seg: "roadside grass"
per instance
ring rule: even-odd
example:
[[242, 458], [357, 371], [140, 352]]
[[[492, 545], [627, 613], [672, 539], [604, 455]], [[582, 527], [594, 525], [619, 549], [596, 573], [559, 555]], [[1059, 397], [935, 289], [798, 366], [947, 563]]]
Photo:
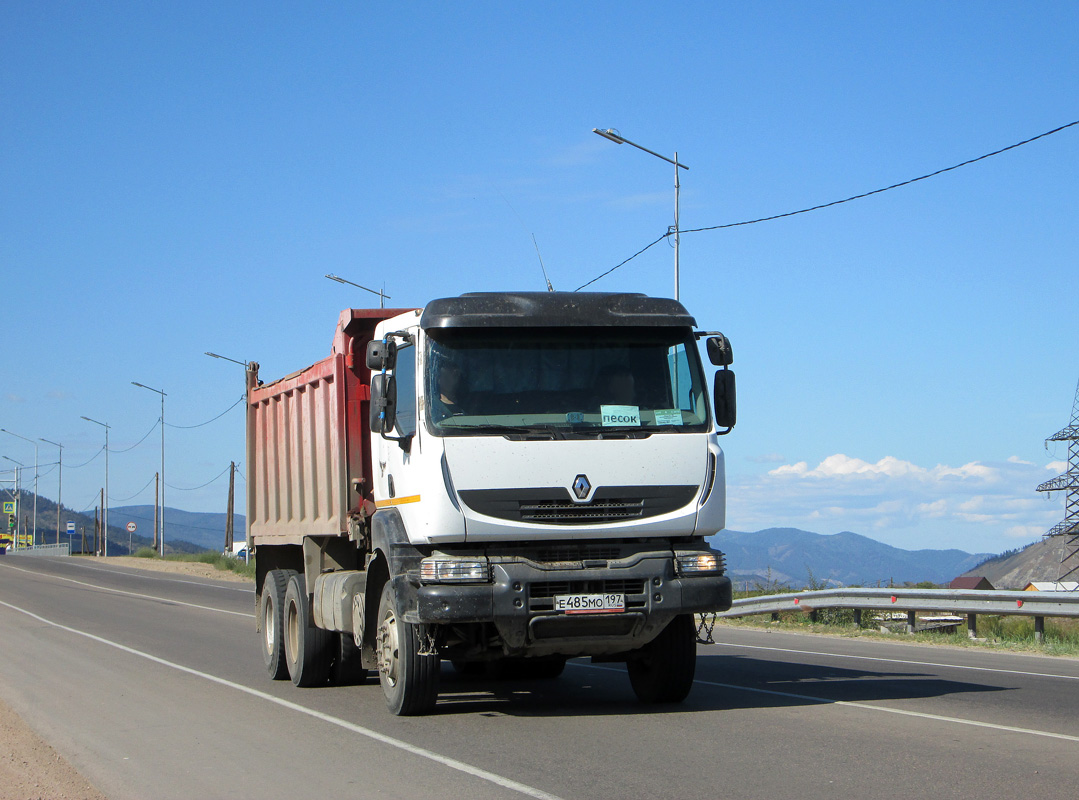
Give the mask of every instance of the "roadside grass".
[[142, 547], [133, 554], [136, 557], [162, 560], [166, 561], [189, 562], [209, 564], [222, 571], [230, 571], [242, 576], [255, 580], [255, 564], [253, 559], [249, 562], [227, 555], [211, 551], [194, 554], [169, 554], [162, 559], [152, 547]]
[[815, 623], [805, 612], [781, 612], [776, 620], [766, 614], [716, 620], [717, 627], [743, 627], [850, 637], [862, 637], [888, 641], [994, 649], [1059, 656], [1079, 657], [1079, 619], [1045, 617], [1044, 641], [1040, 644], [1034, 639], [1034, 618], [1014, 615], [977, 615], [977, 639], [969, 639], [964, 622], [958, 625], [954, 633], [935, 631], [920, 631], [910, 635], [901, 627], [893, 631], [882, 630], [882, 621], [870, 612], [863, 612], [861, 626], [855, 625], [853, 609], [820, 609]]

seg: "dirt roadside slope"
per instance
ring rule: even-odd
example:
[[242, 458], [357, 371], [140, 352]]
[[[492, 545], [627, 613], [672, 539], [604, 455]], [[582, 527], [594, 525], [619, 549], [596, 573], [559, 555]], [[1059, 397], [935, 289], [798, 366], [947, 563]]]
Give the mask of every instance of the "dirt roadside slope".
[[[108, 800], [98, 791], [46, 742], [39, 737], [0, 697], [0, 800]], [[250, 579], [201, 563], [173, 562], [131, 557], [108, 558], [108, 564], [141, 569], [229, 581], [251, 583]]]
[[35, 734], [31, 729], [13, 710], [0, 699], [0, 787], [0, 800], [67, 800], [74, 797], [83, 800], [106, 800], [105, 796], [100, 793], [48, 744]]

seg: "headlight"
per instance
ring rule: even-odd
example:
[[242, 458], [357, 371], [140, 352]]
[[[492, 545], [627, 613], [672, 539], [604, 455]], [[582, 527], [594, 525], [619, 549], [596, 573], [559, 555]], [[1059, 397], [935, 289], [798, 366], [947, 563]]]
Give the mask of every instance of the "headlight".
[[681, 575], [690, 575], [716, 572], [721, 570], [723, 565], [720, 558], [713, 552], [698, 553], [675, 555], [675, 565], [677, 573]]
[[453, 559], [442, 557], [430, 557], [422, 560], [420, 567], [420, 577], [422, 583], [484, 583], [490, 581], [490, 572], [486, 560], [478, 559]]

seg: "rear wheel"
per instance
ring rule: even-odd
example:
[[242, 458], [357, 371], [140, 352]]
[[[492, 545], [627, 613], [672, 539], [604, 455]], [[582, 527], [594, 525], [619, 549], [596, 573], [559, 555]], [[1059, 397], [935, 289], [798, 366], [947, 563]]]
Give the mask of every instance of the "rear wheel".
[[288, 668], [286, 662], [284, 648], [283, 623], [284, 600], [289, 578], [295, 573], [290, 570], [275, 569], [268, 572], [265, 577], [259, 603], [260, 643], [266, 669], [272, 680], [282, 680], [288, 677]]
[[295, 686], [304, 687], [323, 685], [328, 682], [332, 656], [331, 647], [332, 633], [314, 626], [310, 616], [309, 600], [306, 590], [304, 576], [294, 573], [289, 579], [284, 602], [284, 650], [289, 674]]
[[395, 715], [408, 716], [425, 714], [433, 708], [437, 700], [441, 658], [437, 655], [419, 655], [420, 645], [417, 626], [404, 621], [399, 614], [392, 582], [387, 582], [383, 589], [379, 606], [376, 645], [380, 681], [389, 710]]
[[627, 669], [633, 690], [641, 701], [647, 703], [677, 703], [685, 699], [692, 687], [696, 663], [696, 632], [691, 615], [682, 615], [677, 617], [651, 642], [639, 650], [637, 656], [627, 662]]

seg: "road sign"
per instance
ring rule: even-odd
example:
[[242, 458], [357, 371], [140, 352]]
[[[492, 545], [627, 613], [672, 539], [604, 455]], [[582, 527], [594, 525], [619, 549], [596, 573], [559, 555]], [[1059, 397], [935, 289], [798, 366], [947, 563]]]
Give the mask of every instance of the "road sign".
[[137, 524], [133, 521], [129, 521], [126, 526], [126, 530], [130, 533], [134, 533], [137, 529]]
[[76, 525], [74, 521], [68, 521], [66, 524], [66, 530], [69, 535], [73, 535], [76, 531]]
[[2, 513], [12, 515], [16, 514], [16, 501], [3, 501], [3, 508]]

